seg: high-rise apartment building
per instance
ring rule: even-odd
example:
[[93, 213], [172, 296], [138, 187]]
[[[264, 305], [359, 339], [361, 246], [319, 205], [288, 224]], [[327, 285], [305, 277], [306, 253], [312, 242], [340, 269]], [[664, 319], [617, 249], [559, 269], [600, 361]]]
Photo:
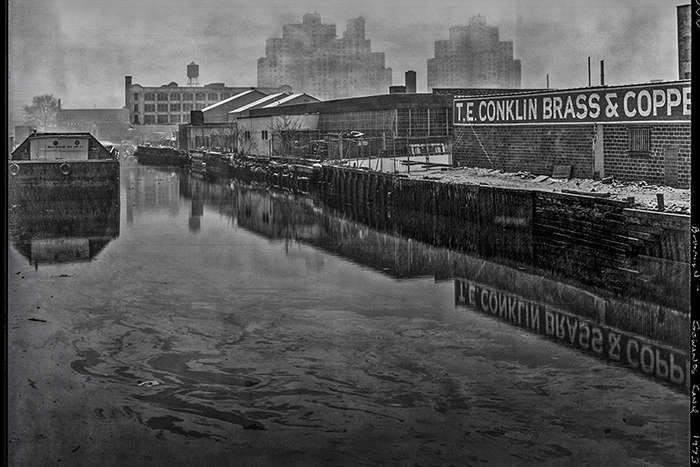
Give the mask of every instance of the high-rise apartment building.
[[513, 41], [499, 41], [499, 32], [497, 27], [488, 25], [482, 16], [471, 17], [468, 26], [457, 26], [449, 29], [449, 39], [435, 41], [435, 57], [428, 60], [427, 82], [429, 90], [433, 88], [519, 88], [521, 84], [521, 61], [513, 58]]
[[365, 38], [365, 20], [361, 17], [348, 20], [345, 32], [341, 38], [336, 37], [336, 29], [334, 24], [323, 24], [319, 13], [309, 13], [304, 15], [301, 24], [287, 24], [283, 26], [282, 38], [271, 38], [266, 41], [266, 56], [258, 59], [258, 87], [275, 87], [287, 84], [299, 92], [305, 92], [323, 99], [331, 99], [376, 94], [386, 94], [391, 83], [391, 69], [385, 67], [385, 53], [372, 52], [370, 40]]

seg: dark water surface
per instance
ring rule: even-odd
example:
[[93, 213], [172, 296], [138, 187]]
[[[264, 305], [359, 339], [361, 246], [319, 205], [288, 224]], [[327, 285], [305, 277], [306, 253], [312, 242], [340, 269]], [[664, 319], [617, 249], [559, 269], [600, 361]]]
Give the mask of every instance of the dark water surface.
[[[430, 248], [422, 244], [376, 232], [329, 212], [313, 200], [235, 183], [211, 183], [174, 172], [134, 166], [122, 170], [119, 217], [113, 211], [116, 200], [102, 199], [40, 203], [15, 208], [11, 230], [15, 240], [9, 251], [9, 441], [11, 465], [648, 465], [685, 465], [688, 397], [652, 380], [529, 333], [470, 308], [455, 305], [455, 278], [406, 261], [406, 250]], [[465, 259], [443, 252], [446, 272]]]

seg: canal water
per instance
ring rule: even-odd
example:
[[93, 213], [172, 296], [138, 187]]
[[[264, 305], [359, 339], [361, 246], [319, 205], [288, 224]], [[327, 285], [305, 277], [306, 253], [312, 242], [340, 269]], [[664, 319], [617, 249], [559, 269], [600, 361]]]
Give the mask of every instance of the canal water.
[[470, 257], [370, 229], [333, 212], [314, 199], [232, 181], [207, 181], [174, 171], [137, 166], [122, 168], [119, 200], [93, 193], [88, 200], [25, 200], [10, 209], [8, 344], [8, 426], [10, 465], [289, 465], [293, 466], [336, 465], [686, 465], [688, 398], [683, 393], [619, 365], [614, 365], [490, 316], [458, 295], [465, 290], [454, 274], [460, 264], [477, 265]]

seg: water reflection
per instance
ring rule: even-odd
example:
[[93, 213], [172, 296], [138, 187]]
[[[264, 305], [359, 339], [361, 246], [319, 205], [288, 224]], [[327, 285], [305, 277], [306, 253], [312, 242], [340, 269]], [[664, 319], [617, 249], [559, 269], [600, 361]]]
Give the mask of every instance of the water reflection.
[[75, 189], [70, 198], [50, 199], [41, 196], [36, 189], [24, 196], [20, 192], [8, 211], [8, 223], [11, 242], [22, 255], [36, 267], [40, 264], [67, 263], [90, 261], [112, 241], [119, 236], [120, 202], [117, 192], [112, 187], [107, 187], [103, 190], [92, 189], [87, 194]]
[[[669, 350], [658, 347], [658, 342], [675, 348], [673, 359], [684, 368], [687, 360], [688, 324], [686, 315], [673, 308], [674, 302], [658, 303], [617, 294], [614, 288], [608, 290], [584, 285], [573, 281], [563, 282], [532, 267], [521, 259], [533, 255], [517, 241], [507, 240], [523, 236], [517, 231], [504, 229], [496, 236], [491, 228], [483, 232], [473, 229], [470, 235], [478, 238], [480, 257], [415, 240], [409, 237], [380, 231], [356, 220], [358, 206], [348, 206], [349, 216], [337, 209], [331, 209], [315, 199], [234, 182], [214, 184], [197, 180], [182, 185], [192, 188], [184, 196], [216, 208], [219, 212], [236, 218], [238, 226], [270, 239], [284, 239], [287, 254], [289, 242], [299, 242], [354, 262], [400, 280], [427, 277], [440, 281], [453, 279], [456, 293], [455, 303], [458, 307], [467, 304], [461, 293], [463, 280], [486, 284], [484, 290], [498, 290], [507, 292], [474, 298], [468, 304], [481, 303], [481, 310], [518, 325], [523, 318], [517, 304], [532, 303], [538, 305], [537, 325], [532, 328], [533, 332], [557, 339], [563, 343], [586, 342], [597, 332], [602, 336], [619, 336], [629, 342], [630, 354], [625, 357], [613, 349], [605, 358], [634, 367], [669, 383], [684, 386], [687, 376], [679, 374], [674, 380], [667, 374], [657, 374], [647, 365], [640, 368], [634, 349], [640, 349], [660, 355]], [[441, 220], [425, 216], [418, 218], [406, 215], [399, 224], [402, 231], [430, 233], [439, 245], [438, 237], [454, 238], [448, 225], [437, 226]], [[556, 328], [566, 321], [588, 332], [567, 334]], [[574, 346], [603, 356], [604, 344], [592, 349], [580, 343]], [[648, 348], [638, 343], [636, 336], [642, 336], [656, 340]], [[508, 261], [497, 261], [505, 252], [497, 246], [505, 242], [511, 246], [506, 250]], [[570, 320], [553, 309], [571, 313], [585, 321]], [[376, 218], [376, 213], [363, 215]]]
[[179, 194], [180, 178], [175, 172], [166, 172], [145, 168], [132, 167], [126, 170], [122, 170], [122, 188], [126, 193], [126, 218], [127, 224], [133, 224], [134, 215], [146, 215], [150, 212], [163, 210], [171, 217], [175, 217], [179, 214], [180, 204]]
[[[644, 410], [660, 421], [687, 411], [687, 401], [655, 383], [526, 333], [521, 321], [543, 331], [567, 329], [561, 340], [592, 342], [602, 319], [637, 322], [652, 326], [663, 316], [663, 327], [648, 327], [655, 339], [673, 338], [673, 314], [652, 304], [630, 302], [493, 261], [367, 225], [312, 198], [229, 180], [217, 183], [138, 166], [121, 170], [122, 224], [114, 221], [120, 210], [90, 198], [74, 215], [38, 222], [43, 231], [57, 230], [50, 238], [91, 237], [86, 227], [111, 228], [114, 239], [98, 261], [59, 269], [73, 274], [42, 274], [12, 264], [10, 317], [12, 345], [10, 420], [32, 436], [44, 435], [52, 445], [77, 445], [92, 437], [96, 446], [114, 443], [127, 458], [102, 462], [106, 465], [140, 464], [128, 454], [150, 452], [151, 446], [193, 457], [205, 452], [221, 454], [238, 439], [246, 441], [236, 452], [248, 456], [241, 465], [280, 465], [268, 459], [288, 459], [287, 446], [299, 446], [300, 465], [314, 464], [307, 453], [319, 446], [329, 452], [345, 445], [344, 459], [367, 457], [372, 465], [397, 465], [399, 458], [410, 458], [423, 465], [463, 465], [464, 453], [490, 442], [479, 458], [492, 459], [492, 452], [507, 452], [492, 463], [508, 466], [511, 454], [537, 456], [539, 466], [554, 457], [551, 438], [572, 452], [597, 440], [633, 451], [636, 441], [669, 446], [654, 455], [666, 459], [684, 440], [679, 426], [624, 427], [621, 417]], [[25, 404], [28, 378], [40, 388], [31, 394], [59, 401], [60, 418], [44, 404]], [[32, 465], [49, 465], [37, 443], [15, 443]], [[61, 330], [37, 342], [36, 331], [43, 321], [27, 321], [27, 310]], [[534, 430], [543, 435], [526, 446], [492, 433], [530, 433]], [[554, 309], [586, 317], [587, 331], [569, 335], [569, 316]], [[14, 213], [15, 232], [35, 230], [25, 208]], [[640, 340], [628, 341], [635, 357], [652, 355]], [[60, 425], [63, 420], [78, 420], [67, 435]], [[426, 441], [435, 448], [424, 452], [409, 450]], [[445, 433], [454, 434], [455, 443], [445, 449]], [[527, 322], [519, 319], [534, 309], [541, 310]], [[280, 442], [258, 444], [261, 435]], [[349, 465], [342, 459], [330, 459], [330, 465]], [[615, 427], [608, 435], [593, 427]], [[86, 252], [66, 241], [63, 246]], [[61, 204], [47, 203], [44, 212]], [[640, 321], [636, 312], [653, 319]], [[26, 233], [27, 242], [40, 236]], [[253, 459], [262, 450], [267, 457]]]

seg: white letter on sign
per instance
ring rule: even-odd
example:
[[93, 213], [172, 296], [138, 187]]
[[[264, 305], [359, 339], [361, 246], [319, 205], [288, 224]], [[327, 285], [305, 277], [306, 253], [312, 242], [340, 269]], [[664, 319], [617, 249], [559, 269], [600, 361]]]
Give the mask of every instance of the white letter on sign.
[[473, 113], [474, 107], [474, 103], [472, 102], [468, 102], [467, 105], [466, 111], [467, 117], [466, 117], [468, 122], [472, 122], [474, 119]]
[[589, 97], [588, 103], [591, 110], [588, 115], [592, 118], [597, 118], [600, 114], [599, 95], [596, 93], [592, 93]]
[[664, 107], [666, 103], [666, 93], [662, 90], [656, 88], [653, 92], [653, 116], [657, 116], [658, 109]]
[[675, 88], [669, 88], [667, 91], [667, 103], [666, 108], [667, 116], [671, 117], [672, 113], [672, 108], [680, 105], [681, 101], [681, 94], [679, 90]]
[[[651, 96], [649, 92], [645, 90], [640, 91], [637, 97], [637, 108], [640, 115], [646, 117], [651, 114], [652, 107]], [[646, 101], [646, 104], [643, 104], [643, 101]]]
[[[636, 114], [636, 109], [634, 108], [630, 109], [628, 105], [629, 104], [629, 100], [630, 98], [634, 99], [635, 95], [635, 91], [628, 91], [625, 95], [623, 99], [623, 106], [624, 112], [627, 117], [634, 117]], [[680, 94], [679, 97], [680, 99]]]
[[551, 98], [547, 97], [543, 97], [543, 118], [544, 120], [548, 120], [552, 118], [552, 102]]

